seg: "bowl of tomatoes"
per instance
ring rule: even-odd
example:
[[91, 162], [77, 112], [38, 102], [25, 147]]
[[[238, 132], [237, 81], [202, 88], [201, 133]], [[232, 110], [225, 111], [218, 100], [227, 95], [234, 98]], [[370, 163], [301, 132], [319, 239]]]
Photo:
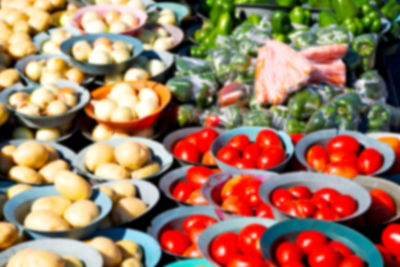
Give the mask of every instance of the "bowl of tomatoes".
[[172, 132], [164, 138], [163, 143], [167, 151], [169, 151], [181, 165], [202, 165], [208, 167], [216, 167], [217, 164], [210, 151], [211, 146], [215, 139], [221, 135], [224, 131], [223, 129], [215, 128], [189, 127]]
[[296, 219], [282, 222], [275, 224], [264, 233], [261, 239], [261, 249], [264, 257], [272, 261], [279, 266], [289, 266], [293, 267], [298, 266], [310, 267], [319, 266], [327, 266], [338, 267], [342, 266], [375, 267], [383, 267], [383, 261], [380, 254], [371, 241], [361, 234], [345, 226], [336, 223], [307, 219], [300, 220]]
[[291, 218], [313, 218], [319, 220], [335, 221], [338, 222], [347, 221], [362, 215], [367, 211], [371, 204], [371, 198], [367, 190], [360, 185], [353, 181], [330, 175], [317, 173], [305, 172], [294, 172], [285, 174], [278, 175], [264, 181], [259, 189], [259, 198], [266, 204], [272, 207], [274, 216], [278, 220], [285, 220]]
[[198, 207], [180, 207], [168, 210], [160, 214], [153, 219], [147, 231], [152, 236], [157, 240], [158, 240], [164, 253], [175, 258], [183, 259], [184, 258], [203, 258], [197, 246], [199, 236], [204, 230], [218, 221], [218, 217], [215, 212], [211, 207], [204, 206]]
[[198, 241], [198, 247], [205, 258], [215, 266], [241, 266], [264, 267], [271, 266], [263, 257], [260, 247], [260, 240], [264, 233], [268, 231], [277, 222], [273, 220], [261, 218], [237, 218], [216, 223], [203, 231]]
[[202, 185], [206, 183], [209, 177], [210, 176], [215, 173], [215, 171], [203, 166], [184, 166], [169, 172], [162, 177], [159, 182], [159, 187], [165, 196], [175, 202], [179, 205], [209, 205], [209, 204], [202, 195], [201, 190]]
[[377, 175], [386, 172], [393, 165], [395, 158], [394, 152], [390, 146], [358, 132], [331, 129], [329, 130], [323, 130], [312, 133], [302, 138], [296, 146], [296, 156], [300, 163], [305, 166], [310, 170], [328, 173], [329, 174], [341, 176], [348, 178], [353, 178], [360, 174], [367, 175]]
[[206, 183], [202, 186], [201, 191], [203, 196], [207, 202], [214, 206], [219, 217], [224, 220], [239, 216], [252, 217], [273, 218], [272, 210], [270, 206], [263, 203], [259, 196], [259, 189], [263, 181], [267, 180], [276, 175], [274, 173], [258, 170], [242, 170], [244, 171], [230, 172], [226, 172], [216, 173], [209, 177]]
[[214, 141], [211, 147], [211, 152], [217, 163], [219, 168], [225, 171], [237, 171], [243, 169], [279, 171], [283, 171], [289, 162], [294, 152], [294, 148], [290, 138], [285, 132], [275, 130], [263, 127], [241, 127], [236, 129], [225, 132]]

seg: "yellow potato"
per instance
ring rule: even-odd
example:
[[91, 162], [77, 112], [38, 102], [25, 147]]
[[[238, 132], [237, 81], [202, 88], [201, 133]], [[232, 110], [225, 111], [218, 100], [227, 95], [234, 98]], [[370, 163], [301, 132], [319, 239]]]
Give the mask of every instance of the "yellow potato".
[[0, 171], [5, 174], [8, 173], [12, 166], [14, 166], [13, 153], [16, 151], [17, 147], [13, 145], [6, 145], [1, 149], [0, 156]]
[[85, 155], [85, 159], [84, 162], [85, 166], [89, 171], [93, 172], [100, 165], [106, 163], [111, 163], [115, 161], [114, 156], [114, 149], [111, 145], [103, 144], [102, 145], [101, 143], [90, 146]]
[[5, 249], [13, 245], [14, 245], [18, 238], [18, 230], [16, 226], [10, 223], [6, 222], [0, 222], [0, 250]]
[[9, 179], [20, 183], [37, 184], [41, 184], [43, 181], [43, 179], [39, 173], [38, 173], [33, 169], [28, 167], [22, 166], [15, 166], [10, 169], [10, 170], [8, 174]]
[[118, 198], [131, 197], [135, 197], [136, 195], [136, 187], [131, 182], [125, 181], [122, 181], [114, 183], [110, 186], [116, 194]]
[[47, 12], [41, 11], [37, 11], [34, 15], [30, 16], [28, 22], [31, 28], [36, 32], [40, 32], [44, 31], [50, 26], [51, 22], [51, 17]]
[[63, 259], [65, 261], [66, 265], [65, 267], [84, 267], [83, 263], [77, 258], [70, 256], [64, 256]]
[[[37, 52], [37, 49], [34, 43], [30, 41], [22, 41], [24, 42], [20, 42], [14, 43], [9, 45], [8, 50], [9, 54], [15, 59], [19, 59], [35, 53]], [[0, 34], [0, 38], [3, 39], [1, 36], [1, 32]]]
[[8, 189], [6, 193], [6, 197], [9, 199], [16, 196], [17, 195], [28, 190], [32, 189], [32, 186], [24, 184], [17, 184], [15, 185], [14, 185], [9, 188]]
[[42, 210], [54, 212], [56, 214], [60, 216], [63, 216], [68, 208], [72, 205], [72, 201], [65, 197], [61, 196], [48, 196], [46, 197], [42, 197], [34, 201], [31, 207], [31, 211], [44, 211]]
[[2, 88], [6, 88], [10, 87], [19, 81], [20, 79], [18, 72], [14, 69], [6, 69], [0, 73], [0, 87]]
[[120, 264], [122, 260], [122, 255], [119, 249], [116, 245], [111, 239], [104, 237], [96, 237], [88, 242], [87, 244], [91, 246], [97, 250], [101, 255], [103, 257], [104, 263], [104, 267], [112, 267], [116, 266]]
[[112, 220], [115, 225], [119, 225], [127, 222], [132, 220], [146, 212], [147, 208], [146, 204], [144, 202], [137, 198], [131, 197], [126, 197], [128, 198], [123, 198], [119, 200], [113, 208], [111, 212], [111, 216]]
[[118, 199], [117, 195], [113, 189], [107, 186], [101, 186], [97, 188], [99, 189], [99, 190], [105, 194], [111, 199], [113, 203], [117, 201]]
[[57, 191], [64, 196], [72, 200], [76, 200], [89, 199], [92, 194], [92, 190], [91, 186], [85, 179], [78, 175], [70, 171], [66, 170], [62, 170], [57, 173], [54, 181], [54, 185]]
[[39, 174], [41, 174], [43, 178], [46, 183], [54, 183], [54, 179], [58, 172], [62, 170], [69, 170], [70, 168], [69, 164], [65, 161], [60, 159], [58, 160], [52, 161], [48, 163], [40, 169]]
[[74, 227], [83, 227], [90, 224], [91, 223], [99, 216], [100, 212], [99, 208], [98, 207], [93, 201], [87, 200], [81, 200], [74, 202], [65, 212], [64, 217], [68, 223]]
[[116, 243], [117, 247], [118, 246], [122, 253], [123, 259], [132, 258], [134, 258], [140, 261], [142, 260], [143, 256], [143, 252], [141, 247], [137, 243], [130, 240], [121, 240]]
[[48, 152], [45, 147], [41, 144], [37, 142], [33, 141], [27, 141], [17, 147], [16, 151], [13, 153], [13, 157], [14, 161], [17, 165], [28, 167], [35, 169], [41, 168], [47, 162], [48, 158]]
[[48, 162], [51, 162], [55, 160], [60, 159], [59, 153], [58, 152], [55, 148], [48, 144], [43, 144], [43, 145], [47, 151], [49, 156], [48, 157]]
[[71, 228], [70, 227], [66, 221], [61, 217], [55, 213], [50, 211], [44, 210], [40, 210], [42, 211], [33, 211], [31, 212], [25, 217], [24, 222], [24, 226], [31, 229], [35, 230], [44, 231], [59, 231], [68, 230]]
[[143, 266], [141, 262], [138, 259], [134, 258], [128, 258], [126, 259], [121, 263], [119, 267], [141, 267]]
[[66, 267], [65, 262], [60, 256], [52, 252], [29, 248], [20, 251], [13, 255], [5, 267], [28, 267], [32, 266], [51, 267]]
[[150, 153], [147, 147], [133, 141], [129, 141], [119, 144], [115, 149], [115, 157], [118, 163], [123, 166], [131, 170], [136, 170], [143, 166], [149, 159]]
[[113, 163], [104, 163], [106, 164], [102, 164], [97, 167], [94, 173], [96, 176], [101, 177], [107, 179], [123, 179], [128, 178], [130, 177], [130, 173], [123, 167], [117, 164]]

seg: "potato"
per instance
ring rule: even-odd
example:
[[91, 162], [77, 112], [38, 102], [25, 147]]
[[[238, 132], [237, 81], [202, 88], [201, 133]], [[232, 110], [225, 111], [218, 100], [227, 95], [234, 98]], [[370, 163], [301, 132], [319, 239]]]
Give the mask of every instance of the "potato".
[[135, 197], [136, 195], [136, 187], [131, 182], [127, 181], [122, 181], [112, 184], [110, 187], [116, 194], [118, 198], [131, 197]]
[[65, 261], [66, 265], [65, 267], [84, 267], [83, 263], [77, 258], [70, 256], [64, 256], [63, 259]]
[[18, 237], [18, 230], [16, 226], [10, 223], [6, 222], [0, 222], [0, 250], [5, 249], [11, 246], [17, 241]]
[[59, 159], [60, 160], [55, 160], [48, 163], [40, 169], [39, 174], [41, 174], [43, 178], [43, 180], [47, 183], [54, 183], [54, 179], [58, 172], [62, 170], [70, 170], [70, 166], [69, 165], [66, 161]]
[[93, 172], [100, 165], [106, 163], [110, 163], [115, 162], [114, 153], [114, 149], [112, 146], [105, 144], [96, 144], [91, 146], [90, 146], [85, 155], [84, 163], [86, 168], [90, 171]]
[[32, 186], [24, 184], [17, 184], [8, 188], [7, 193], [6, 191], [6, 196], [9, 200], [10, 199], [15, 196], [26, 191], [32, 189]]
[[143, 266], [141, 262], [138, 259], [134, 258], [128, 258], [124, 260], [119, 267], [141, 267]]
[[62, 195], [72, 200], [76, 200], [89, 199], [92, 194], [92, 190], [91, 186], [85, 179], [78, 175], [70, 171], [66, 170], [62, 170], [57, 173], [54, 181], [54, 185], [57, 191]]
[[121, 240], [116, 243], [122, 253], [123, 259], [132, 258], [134, 258], [140, 261], [141, 261], [143, 257], [143, 253], [142, 249], [137, 243], [130, 240]]
[[90, 224], [91, 223], [99, 216], [100, 212], [98, 207], [93, 201], [87, 200], [81, 200], [74, 202], [65, 212], [64, 217], [65, 219], [71, 226], [76, 227], [83, 227]]
[[33, 169], [28, 167], [22, 166], [15, 166], [10, 169], [10, 170], [8, 174], [9, 179], [20, 183], [36, 184], [40, 184], [44, 181], [43, 180], [42, 176]]
[[113, 133], [112, 129], [107, 126], [102, 124], [97, 124], [92, 131], [92, 138], [96, 141], [100, 141], [107, 140], [111, 138]]
[[25, 217], [24, 222], [24, 226], [31, 229], [35, 230], [44, 231], [59, 231], [68, 230], [71, 228], [70, 227], [66, 221], [61, 217], [55, 213], [50, 211], [44, 210], [40, 210], [42, 211], [33, 211], [31, 212]]
[[150, 156], [150, 152], [146, 146], [133, 141], [127, 141], [118, 145], [115, 149], [114, 154], [116, 159], [119, 164], [131, 170], [135, 170], [141, 167], [149, 160]]
[[14, 161], [17, 165], [28, 167], [35, 169], [41, 168], [47, 161], [49, 156], [47, 151], [45, 147], [41, 144], [37, 142], [33, 141], [27, 141], [17, 147], [17, 150], [13, 153], [13, 157]]
[[27, 41], [23, 42], [18, 42], [13, 44], [9, 46], [8, 51], [13, 58], [15, 59], [19, 59], [35, 53], [37, 52], [36, 46], [30, 41]]
[[35, 138], [36, 140], [53, 141], [59, 138], [62, 134], [60, 129], [58, 128], [40, 128], [36, 131]]
[[97, 167], [94, 174], [99, 177], [101, 177], [107, 179], [122, 179], [129, 178], [130, 176], [129, 172], [123, 167], [117, 164], [113, 163], [104, 163], [106, 164], [102, 164]]
[[105, 194], [111, 199], [113, 203], [117, 201], [118, 199], [118, 198], [114, 190], [111, 188], [107, 186], [101, 186], [97, 188], [99, 189], [97, 190], [99, 190]]
[[31, 38], [28, 33], [16, 32], [18, 33], [14, 33], [9, 39], [9, 44], [14, 45], [18, 43], [31, 42]]
[[128, 198], [123, 198], [119, 200], [113, 208], [111, 212], [111, 218], [113, 222], [115, 225], [119, 225], [127, 222], [132, 220], [146, 212], [147, 208], [146, 204], [144, 202], [137, 198], [131, 197], [126, 197]]
[[67, 209], [72, 205], [72, 201], [65, 197], [61, 196], [48, 196], [46, 197], [42, 197], [34, 201], [31, 207], [31, 211], [50, 211], [60, 216], [63, 216]]
[[13, 153], [16, 151], [17, 147], [13, 145], [6, 145], [1, 149], [0, 156], [0, 171], [4, 174], [8, 173], [11, 168], [11, 167], [15, 165], [13, 159]]
[[6, 88], [10, 87], [16, 83], [19, 82], [20, 78], [18, 72], [14, 69], [6, 69], [0, 73], [0, 88]]
[[6, 266], [7, 267], [23, 267], [21, 266], [28, 267], [38, 266], [49, 267], [66, 267], [65, 262], [60, 256], [54, 253], [49, 251], [45, 251], [29, 248], [19, 251], [11, 257]]
[[30, 27], [27, 21], [21, 20], [17, 21], [17, 22], [13, 24], [13, 31], [15, 32], [19, 32], [28, 33], [28, 35], [30, 31]]
[[48, 161], [46, 162], [51, 162], [60, 158], [58, 151], [52, 146], [48, 144], [43, 144], [43, 145], [47, 151], [48, 153]]
[[28, 22], [31, 28], [36, 32], [41, 32], [46, 30], [49, 28], [51, 21], [51, 17], [47, 12], [41, 11], [37, 11], [34, 15], [30, 16]]
[[112, 267], [116, 266], [121, 263], [122, 259], [122, 255], [119, 249], [116, 245], [111, 239], [104, 237], [96, 237], [88, 242], [87, 244], [91, 246], [97, 250], [101, 255], [103, 257], [104, 263], [104, 267]]

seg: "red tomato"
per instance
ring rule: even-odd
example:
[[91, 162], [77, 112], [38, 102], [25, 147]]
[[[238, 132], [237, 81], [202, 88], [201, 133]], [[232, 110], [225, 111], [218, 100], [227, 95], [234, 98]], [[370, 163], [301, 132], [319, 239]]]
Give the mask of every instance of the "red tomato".
[[249, 182], [253, 181], [254, 178], [252, 176], [240, 175], [232, 178], [227, 181], [224, 185], [221, 192], [221, 196], [222, 200], [224, 200], [228, 197], [234, 195], [239, 196], [241, 193], [243, 186]]
[[341, 254], [343, 258], [348, 257], [346, 256], [352, 255], [352, 251], [346, 246], [342, 243], [338, 241], [330, 241], [329, 244], [332, 247], [339, 253]]
[[205, 120], [204, 125], [207, 127], [218, 127], [220, 123], [220, 119], [219, 119], [218, 115], [208, 115]]
[[261, 259], [252, 257], [253, 256], [247, 255], [237, 255], [231, 260], [230, 260], [226, 267], [267, 267], [266, 263]]
[[392, 223], [387, 226], [383, 231], [381, 237], [382, 243], [389, 251], [389, 252], [397, 257], [400, 257], [400, 224], [398, 223]]
[[193, 166], [188, 169], [186, 173], [186, 177], [189, 183], [196, 189], [201, 188], [201, 186], [205, 184], [210, 176], [215, 173], [213, 171], [205, 167], [201, 166]]
[[335, 197], [332, 202], [332, 207], [336, 212], [337, 213], [343, 217], [346, 217], [352, 215], [357, 209], [358, 204], [357, 203], [354, 199], [354, 198], [349, 195], [340, 195], [336, 197]]
[[231, 163], [232, 166], [236, 168], [243, 169], [254, 169], [256, 167], [255, 163], [248, 160], [241, 158], [243, 159], [237, 159]]
[[299, 141], [304, 137], [304, 134], [300, 133], [293, 133], [295, 134], [291, 134], [290, 137], [292, 142], [295, 147]]
[[294, 196], [287, 190], [282, 188], [277, 188], [279, 189], [276, 189], [272, 192], [271, 199], [272, 204], [279, 208], [287, 201], [294, 200]]
[[357, 165], [357, 155], [354, 153], [350, 153], [346, 151], [342, 150], [338, 150], [340, 151], [335, 151], [329, 155], [329, 159], [330, 163], [345, 163]]
[[217, 163], [215, 159], [210, 150], [208, 151], [204, 154], [203, 155], [201, 161], [202, 164], [213, 165], [217, 165]]
[[253, 180], [246, 183], [241, 192], [241, 197], [245, 200], [248, 205], [253, 208], [257, 208], [262, 202], [259, 196], [258, 190], [262, 182], [260, 180], [254, 179]]
[[186, 201], [186, 203], [190, 204], [191, 205], [209, 205], [209, 204], [203, 196], [201, 192], [201, 189], [195, 189], [190, 195]]
[[260, 248], [260, 244], [259, 242], [263, 234], [267, 229], [268, 228], [263, 225], [257, 224], [250, 224], [245, 227], [239, 232], [238, 237], [238, 242], [239, 248], [242, 253], [263, 258], [263, 256]]
[[320, 196], [315, 194], [314, 194], [311, 199], [311, 202], [319, 209], [326, 207], [330, 207], [330, 203], [326, 200]]
[[297, 186], [290, 187], [288, 190], [295, 198], [300, 199], [308, 199], [312, 197], [312, 194], [308, 187], [300, 185], [295, 185]]
[[328, 241], [325, 235], [318, 231], [312, 230], [307, 230], [309, 231], [304, 231], [298, 235], [296, 239], [296, 243], [303, 251], [306, 255], [310, 254], [312, 251], [326, 244], [327, 244]]
[[176, 200], [184, 202], [186, 201], [194, 190], [194, 188], [189, 183], [184, 181], [180, 181], [174, 188], [172, 192], [172, 195]]
[[343, 260], [339, 266], [340, 267], [365, 267], [365, 264], [361, 258], [355, 255], [351, 255], [349, 256], [348, 256]]
[[242, 151], [250, 144], [250, 140], [249, 137], [243, 134], [239, 134], [230, 139], [230, 140], [227, 145], [232, 147], [238, 150], [238, 151]]
[[282, 148], [276, 147], [271, 147], [271, 148], [264, 150], [259, 156], [257, 160], [257, 167], [260, 169], [266, 169], [274, 167], [282, 163], [286, 158], [285, 152]]
[[191, 228], [194, 227], [202, 227], [206, 228], [211, 225], [215, 224], [218, 221], [212, 217], [206, 215], [202, 215], [200, 214], [198, 215], [192, 215], [188, 217], [182, 222], [182, 226], [184, 230], [188, 233], [189, 233]]
[[331, 203], [333, 200], [335, 198], [341, 194], [336, 190], [335, 189], [326, 187], [327, 188], [322, 188], [314, 192], [314, 196], [312, 196], [316, 198], [320, 197], [325, 200], [329, 203]]
[[184, 141], [181, 141], [174, 147], [173, 152], [174, 156], [175, 156], [180, 159], [183, 160], [191, 162], [198, 162], [200, 158], [200, 153], [196, 146], [188, 142]]
[[239, 152], [235, 149], [229, 146], [223, 146], [217, 153], [217, 158], [223, 162], [227, 164], [231, 164], [234, 161], [239, 158]]
[[226, 264], [234, 257], [239, 253], [238, 242], [238, 237], [236, 233], [232, 232], [227, 232], [218, 236], [211, 242], [210, 249], [211, 255], [214, 260], [218, 263], [222, 265]]
[[184, 137], [184, 141], [185, 141], [192, 144], [198, 148], [199, 144], [199, 140], [200, 136], [199, 132], [195, 132], [197, 133], [193, 133], [189, 135], [185, 138]]
[[263, 149], [268, 149], [273, 147], [277, 147], [283, 149], [283, 146], [281, 141], [278, 135], [272, 130], [266, 129], [259, 132], [256, 138], [256, 144]]
[[288, 263], [287, 263], [281, 266], [282, 267], [305, 267], [305, 265], [300, 262], [290, 262]]
[[263, 203], [257, 208], [255, 216], [258, 217], [265, 218], [269, 218], [273, 219], [274, 217], [273, 212], [270, 206], [264, 203]]
[[223, 201], [222, 205], [222, 209], [233, 213], [236, 214], [244, 216], [252, 216], [252, 211], [249, 205], [244, 202], [237, 196], [230, 196]]
[[394, 216], [396, 212], [396, 205], [392, 197], [387, 193], [383, 190], [378, 188], [376, 188], [372, 190], [371, 189], [370, 193], [372, 200], [372, 205], [375, 206], [375, 205], [384, 207], [390, 212], [391, 216]]
[[190, 228], [189, 234], [189, 238], [192, 244], [196, 244], [198, 243], [198, 239], [202, 233], [206, 228], [206, 226], [204, 225], [200, 225], [198, 226], [194, 226]]
[[186, 249], [190, 246], [190, 242], [189, 238], [186, 234], [181, 231], [177, 230], [167, 230], [162, 233], [160, 240], [161, 246], [163, 250], [171, 253], [174, 254], [180, 255], [184, 253]]
[[359, 169], [361, 173], [369, 175], [374, 173], [380, 169], [382, 165], [383, 160], [381, 154], [376, 150], [372, 148], [368, 148], [363, 150], [359, 156], [357, 164]]
[[290, 200], [285, 202], [284, 202], [280, 208], [279, 209], [283, 212], [291, 216], [295, 217], [299, 217], [298, 210], [297, 201], [295, 200]]
[[250, 161], [255, 162], [257, 161], [259, 155], [262, 151], [257, 144], [250, 144], [243, 150], [242, 154], [242, 158]]
[[188, 248], [186, 249], [182, 256], [184, 257], [191, 258], [201, 258], [203, 257], [202, 254], [198, 248], [195, 244], [193, 244]]
[[306, 160], [309, 165], [314, 169], [319, 171], [323, 171], [326, 167], [328, 164], [328, 155], [324, 147], [320, 145], [313, 145], [312, 147], [307, 150], [306, 156]]
[[219, 135], [219, 133], [213, 129], [211, 128], [207, 128], [200, 131], [199, 134], [198, 142], [199, 142], [198, 146], [199, 150], [203, 153], [205, 153], [210, 150], [211, 146], [213, 142]]
[[341, 255], [333, 248], [328, 245], [324, 245], [326, 246], [319, 247], [314, 250], [309, 254], [308, 258], [308, 262], [310, 266], [311, 267], [338, 267], [341, 261]]
[[333, 153], [334, 151], [343, 150], [348, 152], [351, 153], [357, 154], [357, 153], [359, 149], [359, 144], [357, 140], [353, 137], [346, 135], [341, 135], [333, 138], [328, 142], [327, 149], [329, 154]]
[[333, 175], [342, 176], [346, 178], [353, 178], [357, 176], [358, 174], [358, 170], [356, 166], [357, 165], [352, 164], [340, 163], [330, 163], [325, 170], [326, 173]]
[[315, 213], [313, 217], [314, 219], [330, 221], [339, 219], [340, 217], [333, 208], [329, 207], [323, 207], [325, 208], [318, 209]]
[[283, 265], [292, 262], [301, 262], [302, 260], [303, 254], [301, 250], [295, 243], [289, 242], [282, 242], [277, 248], [275, 254], [275, 256], [279, 264]]
[[389, 251], [388, 249], [383, 246], [379, 244], [375, 244], [375, 246], [380, 253], [382, 257], [384, 262], [384, 266], [390, 267], [394, 267], [396, 266], [395, 263], [396, 261], [393, 256]]
[[295, 201], [296, 205], [297, 213], [296, 217], [304, 218], [311, 217], [312, 217], [316, 210], [316, 206], [309, 200], [305, 199], [301, 199], [297, 201]]

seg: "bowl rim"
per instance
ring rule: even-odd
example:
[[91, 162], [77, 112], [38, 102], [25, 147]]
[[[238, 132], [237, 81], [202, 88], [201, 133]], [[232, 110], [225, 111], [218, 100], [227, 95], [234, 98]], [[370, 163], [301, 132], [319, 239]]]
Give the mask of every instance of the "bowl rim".
[[[187, 203], [179, 201], [172, 196], [171, 191], [172, 190], [166, 190], [164, 189], [169, 189], [173, 183], [183, 178], [182, 177], [177, 175], [182, 173], [183, 171], [185, 175], [184, 178], [186, 181], [186, 176], [187, 170], [196, 165], [189, 165], [185, 166], [182, 166], [178, 168], [176, 168], [170, 171], [165, 173], [160, 179], [159, 184], [158, 182], [158, 187], [160, 190], [166, 197], [180, 205], [196, 207], [200, 205], [191, 205]], [[167, 183], [167, 179], [172, 179], [171, 183]], [[169, 178], [172, 177], [174, 178]]]

